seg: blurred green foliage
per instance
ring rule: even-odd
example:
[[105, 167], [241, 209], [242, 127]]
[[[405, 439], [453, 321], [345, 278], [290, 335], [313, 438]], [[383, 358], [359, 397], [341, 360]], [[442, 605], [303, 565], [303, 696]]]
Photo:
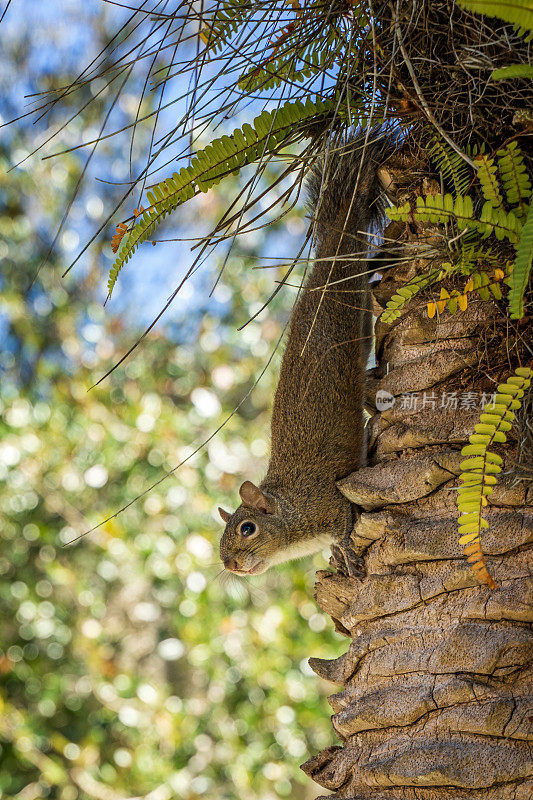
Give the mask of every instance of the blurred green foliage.
[[[0, 245], [2, 258], [0, 428], [0, 796], [22, 800], [149, 797], [153, 800], [202, 797], [246, 800], [314, 797], [316, 793], [297, 765], [332, 741], [325, 694], [332, 689], [309, 672], [307, 656], [338, 656], [342, 643], [312, 599], [315, 567], [327, 563], [321, 555], [245, 582], [223, 579], [216, 549], [221, 526], [215, 506], [234, 507], [242, 478], [258, 479], [265, 468], [268, 444], [268, 414], [276, 372], [274, 365], [225, 428], [193, 459], [117, 517], [74, 544], [69, 543], [149, 487], [207, 437], [242, 399], [263, 367], [282, 330], [283, 301], [238, 334], [235, 324], [244, 322], [272, 290], [273, 272], [253, 271], [255, 252], [236, 252], [217, 291], [224, 302], [224, 314], [200, 318], [196, 343], [154, 332], [124, 365], [97, 388], [87, 391], [132, 341], [133, 326], [101, 308], [93, 299], [98, 278], [93, 268], [71, 281], [60, 281], [61, 265], [52, 259], [29, 293], [26, 288], [47, 250], [49, 235], [79, 175], [79, 163], [69, 155], [47, 162], [31, 161], [27, 170], [5, 172], [12, 155], [4, 152], [0, 169]], [[223, 201], [215, 193], [201, 213], [217, 214]]]

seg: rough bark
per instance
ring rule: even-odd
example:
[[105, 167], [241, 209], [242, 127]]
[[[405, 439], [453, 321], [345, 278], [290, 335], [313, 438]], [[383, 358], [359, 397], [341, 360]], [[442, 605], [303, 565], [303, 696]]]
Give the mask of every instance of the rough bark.
[[[504, 473], [485, 514], [491, 527], [482, 540], [487, 564], [499, 583], [495, 592], [476, 581], [458, 543], [456, 498], [461, 450], [479, 417], [480, 408], [441, 409], [441, 392], [494, 391], [490, 378], [505, 361], [505, 340], [496, 303], [479, 301], [461, 313], [430, 320], [420, 302], [414, 304], [392, 330], [377, 330], [378, 366], [369, 395], [383, 388], [397, 399], [392, 409], [373, 415], [370, 425], [370, 465], [345, 479], [340, 487], [346, 496], [364, 510], [353, 530], [354, 547], [364, 557], [367, 575], [362, 582], [323, 570], [317, 574], [316, 597], [320, 606], [352, 641], [347, 652], [332, 662], [314, 658], [309, 661], [316, 673], [342, 688], [330, 697], [333, 727], [342, 744], [328, 748], [303, 765], [304, 771], [338, 798], [390, 800], [527, 800], [533, 793], [531, 747], [533, 715], [531, 691], [533, 667], [531, 553], [533, 534], [532, 489]], [[399, 396], [406, 392], [418, 393], [418, 408], [402, 407]], [[501, 451], [507, 466], [512, 465], [518, 443], [511, 441]], [[390, 290], [381, 286], [379, 300]]]

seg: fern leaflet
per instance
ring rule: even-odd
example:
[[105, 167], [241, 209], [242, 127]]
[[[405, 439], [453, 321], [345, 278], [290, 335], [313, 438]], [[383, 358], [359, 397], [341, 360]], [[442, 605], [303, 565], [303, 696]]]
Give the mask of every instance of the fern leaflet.
[[499, 80], [524, 79], [533, 80], [533, 65], [523, 64], [514, 64], [494, 70], [490, 77], [494, 81]]
[[499, 189], [497, 174], [497, 168], [494, 163], [494, 159], [489, 158], [482, 154], [476, 157], [475, 162], [478, 177], [485, 200], [491, 204], [493, 208], [497, 208], [502, 207], [503, 199]]
[[479, 422], [475, 427], [475, 432], [469, 438], [469, 444], [462, 449], [462, 455], [468, 457], [460, 464], [462, 485], [458, 489], [457, 505], [460, 513], [458, 521], [459, 525], [460, 542], [476, 576], [492, 589], [496, 588], [496, 583], [487, 568], [481, 546], [481, 533], [489, 527], [482, 515], [482, 509], [488, 505], [488, 498], [492, 493], [503, 464], [501, 457], [488, 449], [495, 443], [504, 443], [515, 417], [514, 412], [521, 407], [521, 399], [531, 383], [533, 372], [530, 368], [518, 368], [506, 383], [499, 385], [493, 402], [485, 405]]
[[456, 193], [464, 195], [470, 183], [471, 175], [469, 168], [463, 159], [450, 147], [443, 141], [435, 136], [431, 140], [428, 150], [428, 155], [442, 173], [446, 181], [453, 183]]
[[528, 199], [531, 195], [531, 182], [523, 162], [523, 156], [515, 140], [497, 152], [499, 174], [505, 193], [507, 202], [511, 205], [516, 206], [521, 205], [520, 209], [514, 209], [514, 213], [518, 216], [525, 215], [524, 201]]
[[532, 265], [533, 255], [533, 202], [529, 208], [528, 214], [522, 230], [522, 234], [518, 245], [514, 268], [511, 279], [509, 301], [510, 314], [512, 319], [521, 319], [524, 315], [524, 296], [528, 283]]

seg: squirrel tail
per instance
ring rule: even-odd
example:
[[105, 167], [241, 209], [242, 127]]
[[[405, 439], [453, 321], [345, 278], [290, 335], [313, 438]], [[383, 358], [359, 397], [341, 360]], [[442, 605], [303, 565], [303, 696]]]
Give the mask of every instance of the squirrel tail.
[[385, 207], [383, 182], [377, 172], [396, 147], [389, 134], [379, 130], [369, 134], [365, 131], [343, 143], [332, 142], [328, 153], [315, 164], [308, 178], [307, 187], [310, 207], [313, 212], [315, 229], [314, 235], [317, 257], [346, 255], [367, 246], [369, 241], [368, 233], [372, 234], [383, 217]]

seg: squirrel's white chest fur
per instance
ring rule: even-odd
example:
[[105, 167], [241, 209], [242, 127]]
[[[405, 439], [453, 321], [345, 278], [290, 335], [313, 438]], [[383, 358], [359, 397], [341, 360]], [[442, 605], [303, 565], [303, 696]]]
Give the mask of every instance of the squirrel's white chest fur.
[[322, 534], [320, 536], [309, 538], [296, 542], [281, 550], [280, 550], [269, 559], [269, 566], [274, 566], [281, 563], [313, 554], [320, 551], [331, 544], [332, 539], [329, 534]]

